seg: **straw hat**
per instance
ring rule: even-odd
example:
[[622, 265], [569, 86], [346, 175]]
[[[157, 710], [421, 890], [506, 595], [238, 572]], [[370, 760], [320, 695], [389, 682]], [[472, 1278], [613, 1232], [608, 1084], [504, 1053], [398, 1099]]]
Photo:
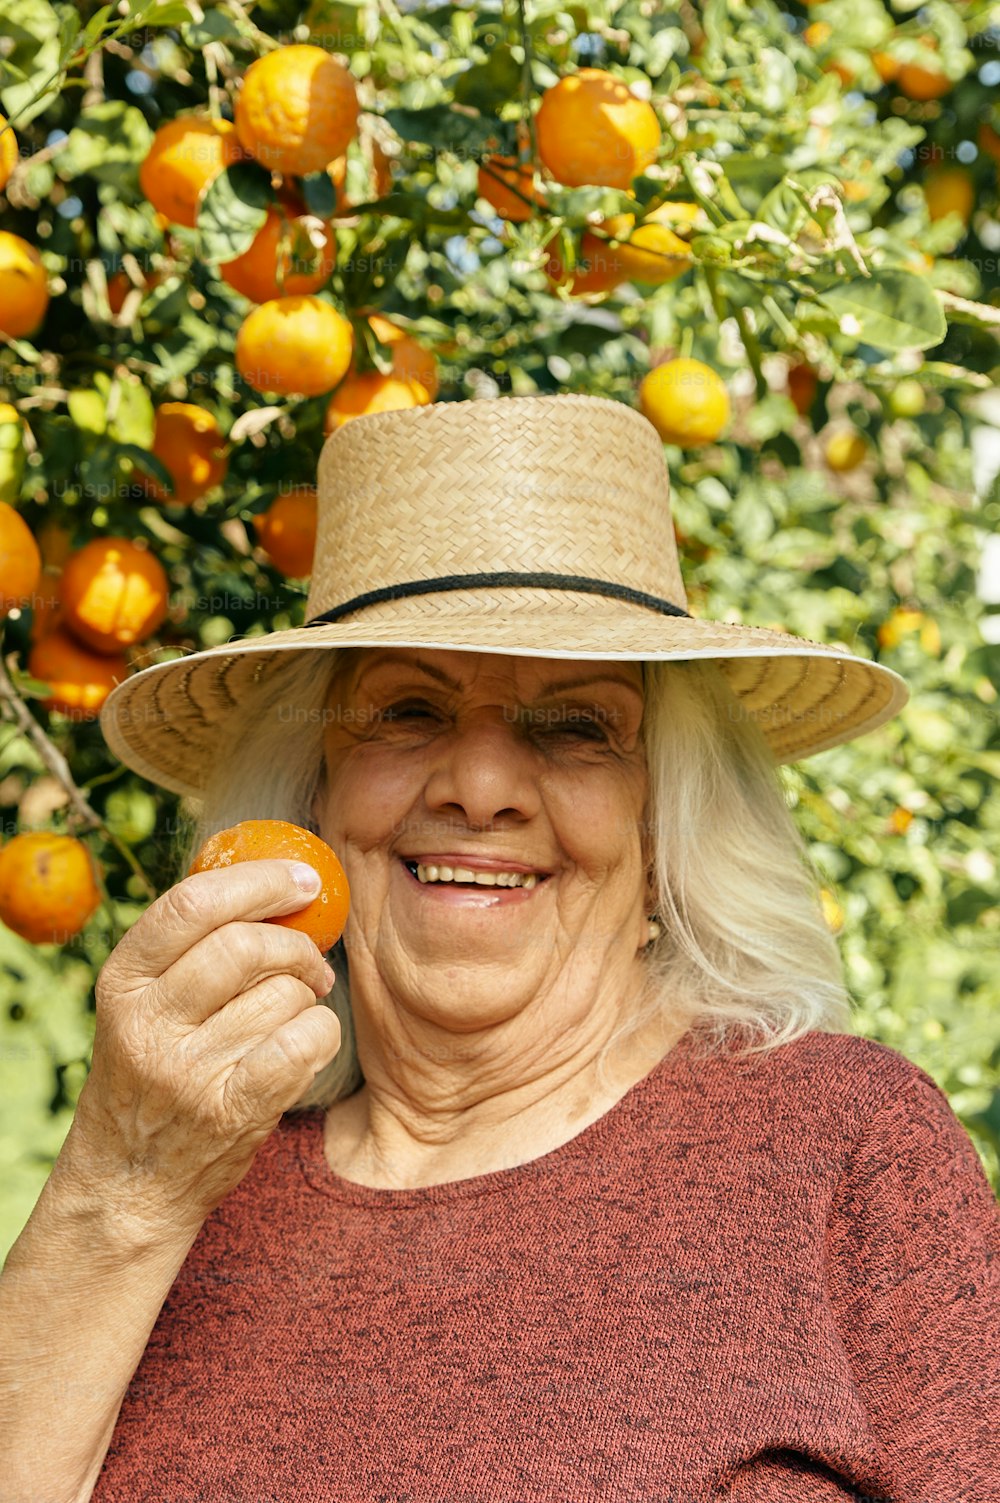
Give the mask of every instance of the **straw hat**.
[[223, 754], [227, 723], [286, 653], [354, 645], [441, 648], [570, 659], [717, 660], [742, 708], [758, 722], [778, 763], [792, 761], [859, 736], [881, 725], [908, 701], [908, 688], [895, 672], [842, 650], [782, 632], [696, 619], [689, 614], [678, 561], [662, 443], [651, 424], [636, 411], [615, 400], [570, 394], [439, 403], [355, 419], [329, 436], [319, 461], [318, 536], [303, 625], [202, 650], [136, 671], [107, 698], [99, 721], [110, 750], [133, 771], [178, 793], [198, 796], [206, 772]]

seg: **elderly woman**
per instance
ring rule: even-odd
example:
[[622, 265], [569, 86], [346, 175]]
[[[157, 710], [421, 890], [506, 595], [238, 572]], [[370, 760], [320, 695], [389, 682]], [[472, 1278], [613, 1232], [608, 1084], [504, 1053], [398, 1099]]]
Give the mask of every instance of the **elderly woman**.
[[352, 911], [331, 971], [309, 938], [263, 919], [303, 907], [302, 871], [274, 858], [183, 877], [142, 915], [100, 973], [93, 1066], [63, 1151], [0, 1281], [4, 1503], [658, 1503], [983, 1502], [1000, 1497], [996, 1204], [970, 1141], [934, 1081], [891, 1048], [849, 1034], [850, 1004], [775, 766], [874, 729], [906, 700], [900, 680], [880, 666], [786, 634], [691, 619], [684, 606], [660, 443], [642, 417], [610, 401], [569, 396], [441, 405], [358, 420], [330, 438], [321, 461], [321, 525], [306, 625], [146, 668], [114, 692], [102, 724], [126, 763], [196, 801], [177, 854], [181, 873], [205, 835], [247, 817], [308, 823], [340, 853], [352, 887]]

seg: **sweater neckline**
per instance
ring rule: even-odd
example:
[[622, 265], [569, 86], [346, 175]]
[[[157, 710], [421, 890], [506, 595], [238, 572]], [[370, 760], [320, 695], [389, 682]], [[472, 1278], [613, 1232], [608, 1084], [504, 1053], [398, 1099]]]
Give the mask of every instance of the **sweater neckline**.
[[405, 1188], [370, 1187], [344, 1178], [330, 1168], [324, 1152], [325, 1107], [312, 1108], [295, 1115], [300, 1128], [297, 1137], [298, 1160], [305, 1180], [314, 1191], [338, 1202], [362, 1207], [398, 1210], [434, 1205], [454, 1200], [509, 1192], [528, 1182], [556, 1172], [563, 1164], [592, 1150], [615, 1131], [621, 1121], [634, 1113], [660, 1084], [689, 1068], [695, 1050], [696, 1029], [688, 1029], [646, 1075], [640, 1078], [602, 1115], [564, 1143], [520, 1165], [433, 1185]]

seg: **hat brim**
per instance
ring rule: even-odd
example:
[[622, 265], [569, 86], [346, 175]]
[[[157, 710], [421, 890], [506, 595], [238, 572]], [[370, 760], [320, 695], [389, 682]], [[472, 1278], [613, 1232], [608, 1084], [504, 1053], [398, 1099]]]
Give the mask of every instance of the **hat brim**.
[[837, 648], [771, 629], [690, 618], [657, 617], [644, 610], [593, 597], [565, 597], [548, 599], [543, 609], [513, 609], [492, 617], [479, 600], [462, 610], [454, 600], [432, 620], [426, 611], [413, 612], [391, 601], [352, 620], [285, 630], [229, 643], [140, 668], [112, 691], [101, 710], [100, 727], [112, 754], [138, 774], [182, 796], [200, 797], [208, 770], [217, 765], [226, 724], [284, 653], [355, 646], [439, 649], [573, 660], [665, 661], [716, 660], [742, 710], [758, 724], [777, 763], [792, 762], [856, 738], [881, 726], [907, 703], [910, 689], [892, 669]]

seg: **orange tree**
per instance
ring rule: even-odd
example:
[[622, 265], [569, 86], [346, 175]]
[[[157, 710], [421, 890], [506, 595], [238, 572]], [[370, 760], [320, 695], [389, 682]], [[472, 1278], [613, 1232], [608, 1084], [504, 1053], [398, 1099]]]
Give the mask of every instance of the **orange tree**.
[[94, 718], [112, 683], [140, 663], [302, 620], [315, 525], [315, 465], [326, 432], [372, 409], [500, 394], [585, 391], [640, 406], [663, 436], [687, 587], [695, 613], [788, 629], [889, 663], [910, 682], [913, 702], [881, 731], [782, 771], [787, 796], [822, 879], [824, 910], [839, 939], [861, 1029], [919, 1061], [948, 1091], [1000, 1189], [1000, 1078], [996, 884], [998, 647], [976, 584], [984, 537], [998, 521], [998, 488], [973, 473], [974, 429], [987, 436], [1000, 316], [996, 291], [999, 7], [984, 0], [825, 0], [816, 4], [707, 0], [667, 9], [639, 0], [499, 0], [489, 7], [297, 0], [122, 0], [117, 6], [0, 0], [0, 559], [4, 576], [0, 743], [0, 870], [30, 871], [29, 833], [71, 836], [90, 860], [65, 863], [52, 910], [76, 917], [32, 933], [13, 904], [0, 925], [0, 1142], [8, 1172], [0, 1236], [13, 1241], [62, 1140], [89, 1060], [94, 975], [127, 925], [171, 881], [177, 800], [113, 762]]

